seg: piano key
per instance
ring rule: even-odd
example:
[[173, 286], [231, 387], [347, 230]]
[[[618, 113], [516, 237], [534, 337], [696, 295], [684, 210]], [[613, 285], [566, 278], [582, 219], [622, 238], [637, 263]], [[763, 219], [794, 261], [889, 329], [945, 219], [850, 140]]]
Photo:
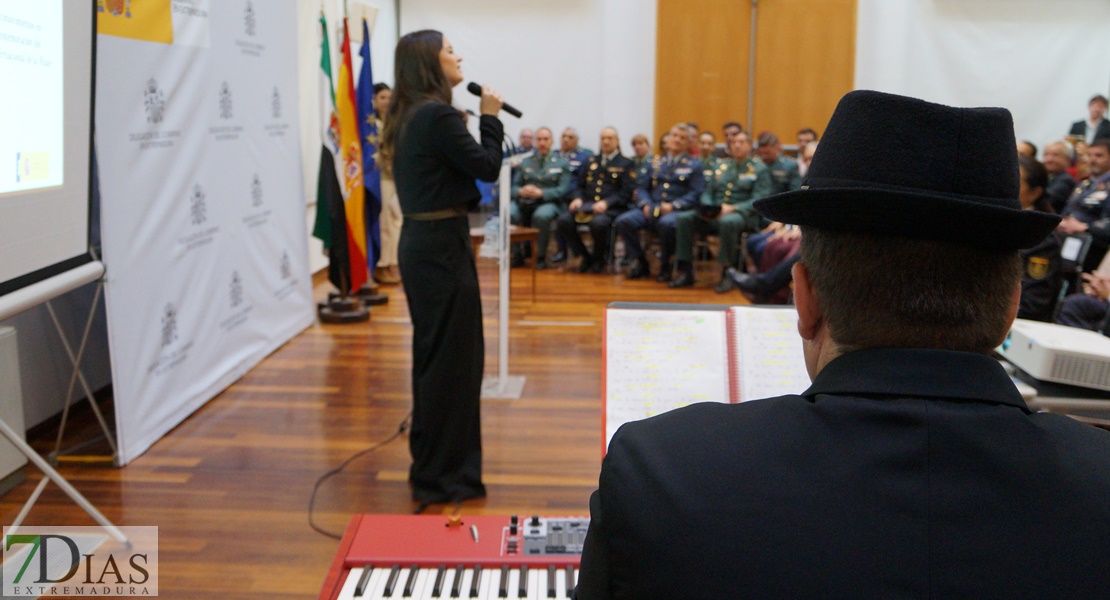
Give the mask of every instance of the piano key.
[[481, 600], [497, 600], [497, 594], [499, 575], [499, 571], [492, 569], [485, 569], [483, 572], [477, 598]]
[[417, 577], [420, 573], [420, 569], [418, 565], [413, 565], [410, 569], [403, 590], [402, 597], [407, 598], [411, 598], [412, 596]]
[[354, 592], [353, 597], [358, 598], [363, 596], [365, 592], [371, 576], [373, 572], [373, 566], [367, 566], [361, 575], [357, 580], [356, 586]]
[[469, 589], [469, 598], [479, 598], [479, 594], [482, 572], [482, 567], [479, 565], [471, 569], [472, 577]]
[[437, 573], [436, 569], [428, 567], [428, 568], [420, 568], [414, 584], [412, 598], [416, 600], [432, 600], [432, 590], [435, 577]]
[[564, 569], [565, 575], [565, 598], [572, 598], [575, 587], [575, 570], [574, 566], [568, 566]]
[[451, 598], [457, 598], [462, 596], [463, 584], [463, 579], [466, 575], [466, 571], [462, 565], [455, 567], [455, 579], [452, 580], [451, 587]]
[[519, 585], [521, 570], [517, 568], [510, 569], [507, 584], [507, 597], [513, 599], [520, 598], [519, 589]]
[[555, 584], [556, 576], [556, 569], [554, 565], [548, 565], [547, 572], [547, 598], [556, 598]]
[[517, 598], [526, 598], [528, 593], [529, 569], [527, 565], [524, 565], [520, 568], [518, 578], [519, 582], [517, 586]]
[[539, 569], [535, 569], [530, 574], [528, 584], [528, 592], [525, 597], [529, 600], [540, 600], [542, 597], [541, 589], [543, 586], [544, 572]]
[[472, 569], [463, 567], [461, 564], [458, 568], [459, 573], [461, 573], [461, 577], [459, 580], [459, 585], [458, 596], [459, 598], [468, 597], [470, 582], [472, 581], [474, 573]]
[[358, 568], [351, 568], [343, 584], [337, 597], [341, 599], [355, 598], [355, 592], [360, 578], [363, 571], [370, 571], [370, 566], [364, 569]]
[[555, 598], [563, 598], [568, 597], [566, 583], [567, 583], [566, 570], [565, 568], [559, 568], [555, 574]]
[[509, 569], [508, 565], [502, 565], [500, 572], [500, 576], [498, 590], [498, 598], [508, 598], [509, 582]]
[[391, 598], [396, 588], [396, 585], [401, 573], [401, 569], [399, 565], [393, 565], [387, 580], [383, 589], [383, 597], [387, 598]]
[[439, 598], [442, 596], [442, 592], [446, 575], [446, 565], [440, 565], [437, 570], [433, 587], [431, 593], [431, 598]]
[[389, 567], [375, 567], [368, 583], [367, 588], [362, 598], [364, 600], [382, 600], [385, 598], [384, 591], [385, 586], [392, 571]]

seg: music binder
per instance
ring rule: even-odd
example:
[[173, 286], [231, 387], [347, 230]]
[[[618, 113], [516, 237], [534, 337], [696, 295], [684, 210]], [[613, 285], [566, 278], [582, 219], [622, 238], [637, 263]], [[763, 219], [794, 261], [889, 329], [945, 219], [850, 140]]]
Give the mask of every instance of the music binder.
[[803, 392], [810, 384], [796, 327], [797, 315], [793, 307], [689, 305], [653, 303], [611, 303], [605, 312], [602, 375], [602, 456], [617, 428], [627, 422], [646, 418], [696, 402], [734, 403]]

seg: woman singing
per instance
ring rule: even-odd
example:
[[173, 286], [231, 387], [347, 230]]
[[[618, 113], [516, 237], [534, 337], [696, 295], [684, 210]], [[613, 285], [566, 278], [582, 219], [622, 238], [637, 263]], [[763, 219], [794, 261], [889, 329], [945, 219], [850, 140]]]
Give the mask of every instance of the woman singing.
[[476, 205], [481, 197], [474, 180], [496, 181], [501, 166], [503, 127], [497, 116], [503, 100], [495, 90], [484, 87], [480, 104], [481, 145], [471, 137], [459, 112], [451, 106], [452, 88], [463, 81], [460, 58], [440, 31], [426, 30], [405, 35], [398, 43], [395, 55], [395, 85], [385, 126], [381, 151], [385, 165], [391, 165], [404, 218], [399, 247], [400, 270], [413, 326], [413, 416], [409, 442], [413, 461], [409, 476], [414, 500], [423, 504], [458, 501], [484, 496], [479, 402], [484, 363], [484, 347], [479, 289], [469, 234], [467, 209]]

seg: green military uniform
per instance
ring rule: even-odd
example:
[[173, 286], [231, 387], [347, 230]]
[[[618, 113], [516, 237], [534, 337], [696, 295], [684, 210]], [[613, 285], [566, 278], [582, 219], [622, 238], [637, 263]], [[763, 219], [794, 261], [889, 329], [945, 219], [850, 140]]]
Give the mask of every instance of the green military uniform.
[[[731, 158], [718, 160], [712, 171], [706, 171], [706, 187], [700, 199], [698, 209], [679, 215], [676, 230], [676, 259], [689, 264], [693, 259], [694, 236], [696, 232], [718, 234], [720, 238], [718, 262], [724, 266], [735, 266], [738, 260], [740, 235], [745, 231], [757, 231], [761, 222], [753, 207], [753, 201], [771, 195], [772, 181], [769, 170], [753, 157], [739, 162]], [[725, 215], [719, 215], [719, 207], [727, 203], [736, 208], [735, 212]]]
[[777, 160], [769, 165], [765, 165], [770, 173], [772, 184], [772, 194], [776, 194], [783, 193], [800, 189], [802, 182], [797, 162], [783, 154], [780, 154]]
[[[523, 160], [512, 181], [510, 214], [512, 223], [537, 228], [539, 232], [537, 242], [537, 267], [545, 256], [552, 222], [565, 210], [565, 197], [572, 188], [573, 180], [571, 167], [567, 160], [552, 152], [545, 156], [533, 155]], [[532, 199], [520, 198], [520, 189], [526, 185], [535, 185], [543, 191], [542, 198]], [[520, 256], [520, 246], [514, 246], [514, 255]]]

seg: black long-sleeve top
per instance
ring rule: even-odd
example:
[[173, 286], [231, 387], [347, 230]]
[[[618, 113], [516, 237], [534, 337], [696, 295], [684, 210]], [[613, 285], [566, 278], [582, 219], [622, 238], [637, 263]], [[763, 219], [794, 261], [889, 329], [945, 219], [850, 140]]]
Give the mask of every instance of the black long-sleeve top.
[[410, 121], [402, 131], [396, 148], [393, 171], [403, 215], [431, 212], [463, 205], [471, 207], [477, 204], [481, 197], [474, 180], [493, 182], [498, 178], [502, 158], [501, 143], [503, 136], [503, 126], [497, 117], [484, 115], [480, 117], [481, 144], [477, 143], [467, 129], [459, 112], [448, 104], [432, 102], [417, 108]]

